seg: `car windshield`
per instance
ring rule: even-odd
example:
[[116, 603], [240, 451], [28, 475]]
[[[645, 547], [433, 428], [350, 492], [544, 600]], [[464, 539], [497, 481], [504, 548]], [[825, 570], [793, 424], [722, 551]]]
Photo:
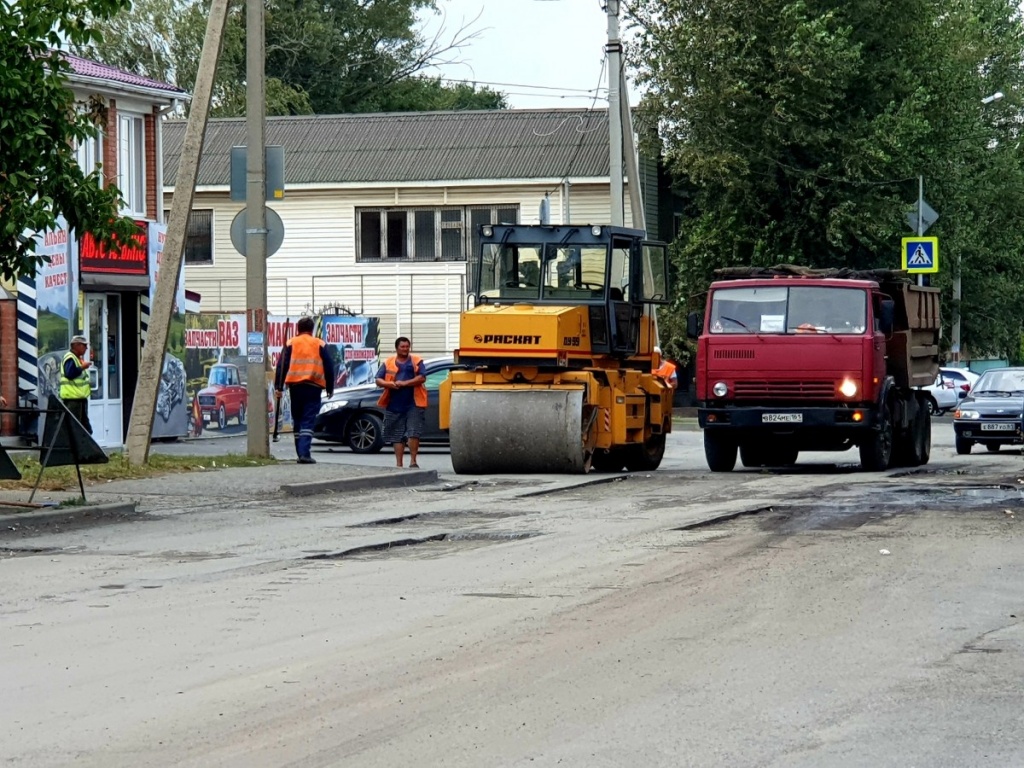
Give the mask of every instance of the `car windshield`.
[[1020, 370], [1008, 370], [990, 371], [983, 374], [974, 387], [972, 393], [976, 395], [997, 394], [1017, 394], [1024, 393], [1024, 369]]
[[717, 334], [844, 334], [848, 335], [863, 334], [866, 329], [867, 292], [863, 289], [819, 286], [784, 287], [779, 286], [720, 288], [713, 294], [710, 331]]
[[227, 369], [221, 368], [215, 368], [210, 371], [209, 384], [212, 385], [228, 385], [228, 374]]

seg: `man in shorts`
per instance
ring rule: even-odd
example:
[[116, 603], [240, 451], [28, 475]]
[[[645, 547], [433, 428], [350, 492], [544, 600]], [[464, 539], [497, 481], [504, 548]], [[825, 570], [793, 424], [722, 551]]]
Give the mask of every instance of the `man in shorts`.
[[426, 377], [422, 359], [410, 353], [411, 343], [407, 337], [399, 337], [395, 343], [396, 354], [385, 360], [377, 372], [376, 385], [384, 390], [377, 404], [385, 409], [384, 432], [384, 443], [393, 445], [397, 466], [402, 467], [407, 442], [411, 461], [410, 468], [418, 468], [417, 460], [420, 437], [423, 429], [427, 404], [427, 392], [424, 384]]

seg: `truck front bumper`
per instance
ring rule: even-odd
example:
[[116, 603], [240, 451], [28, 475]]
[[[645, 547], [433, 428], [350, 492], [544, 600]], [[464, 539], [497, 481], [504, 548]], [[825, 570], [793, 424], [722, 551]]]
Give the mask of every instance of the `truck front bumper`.
[[721, 408], [698, 407], [698, 425], [704, 429], [742, 430], [781, 434], [819, 430], [861, 432], [875, 427], [876, 415], [874, 409], [842, 407], [775, 407], [752, 406]]

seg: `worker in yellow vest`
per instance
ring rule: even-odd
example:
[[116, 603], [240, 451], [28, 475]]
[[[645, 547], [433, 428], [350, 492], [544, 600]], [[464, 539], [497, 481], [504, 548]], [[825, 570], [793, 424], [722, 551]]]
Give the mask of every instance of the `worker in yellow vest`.
[[[677, 368], [675, 364], [666, 359], [662, 358], [660, 366], [652, 373], [663, 381], [674, 391], [678, 385]], [[655, 345], [654, 350], [660, 357], [661, 353], [661, 348]]]
[[64, 404], [91, 435], [92, 429], [89, 417], [89, 400], [91, 396], [91, 385], [88, 370], [93, 364], [84, 358], [88, 345], [87, 339], [81, 335], [72, 336], [70, 344], [70, 351], [65, 354], [62, 360], [60, 375], [59, 395]]
[[312, 335], [315, 325], [312, 317], [303, 317], [296, 324], [297, 335], [287, 341], [275, 372], [275, 390], [280, 395], [286, 385], [289, 391], [297, 457], [300, 464], [316, 464], [311, 452], [315, 420], [320, 408], [322, 395], [325, 390], [328, 397], [333, 394], [335, 378], [334, 363], [324, 341]]
[[427, 391], [425, 387], [425, 369], [422, 359], [411, 353], [411, 341], [405, 336], [396, 339], [395, 346], [396, 354], [386, 360], [377, 372], [376, 385], [384, 390], [377, 404], [386, 410], [383, 431], [384, 443], [393, 445], [398, 468], [403, 466], [405, 448], [408, 443], [410, 458], [410, 468], [418, 468], [418, 455], [419, 441], [424, 427], [427, 404]]

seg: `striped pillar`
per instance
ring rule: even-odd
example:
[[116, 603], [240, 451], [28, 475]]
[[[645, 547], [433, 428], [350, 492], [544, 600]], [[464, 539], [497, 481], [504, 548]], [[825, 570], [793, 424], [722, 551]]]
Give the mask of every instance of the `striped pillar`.
[[17, 316], [18, 370], [18, 392], [36, 392], [38, 380], [37, 320], [36, 285], [34, 275], [32, 278], [18, 277]]
[[140, 294], [140, 331], [141, 347], [144, 347], [148, 336], [148, 328], [150, 317], [150, 296], [146, 293]]

